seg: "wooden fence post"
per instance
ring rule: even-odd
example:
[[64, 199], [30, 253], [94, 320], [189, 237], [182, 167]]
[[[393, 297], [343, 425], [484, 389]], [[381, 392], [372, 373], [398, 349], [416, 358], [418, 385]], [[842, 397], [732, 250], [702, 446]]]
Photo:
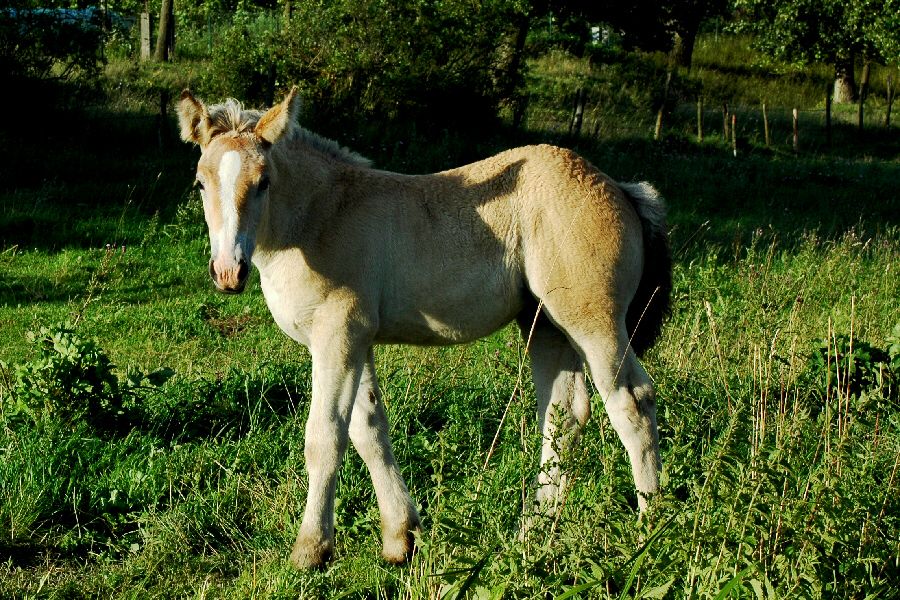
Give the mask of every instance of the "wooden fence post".
[[832, 142], [832, 90], [833, 86], [826, 84], [825, 111], [826, 145], [831, 148]]
[[770, 129], [768, 117], [767, 107], [767, 103], [763, 101], [762, 106], [762, 110], [764, 130], [764, 137], [766, 148], [770, 147], [771, 140], [770, 135]]
[[738, 152], [737, 147], [736, 119], [736, 114], [732, 112], [731, 119], [731, 130], [732, 138], [731, 140], [732, 144], [733, 156], [737, 157]]
[[885, 127], [890, 129], [891, 119], [891, 113], [894, 96], [893, 80], [891, 75], [888, 75], [886, 80], [887, 96], [887, 102], [885, 118]]
[[149, 60], [151, 56], [151, 38], [152, 24], [151, 15], [147, 12], [142, 12], [140, 15], [140, 56], [141, 60]]
[[585, 101], [586, 94], [583, 87], [579, 87], [576, 92], [572, 121], [569, 128], [569, 133], [576, 136], [580, 135], [582, 126]]
[[702, 95], [698, 96], [697, 107], [697, 138], [698, 142], [703, 143], [703, 99]]
[[860, 84], [858, 111], [858, 125], [859, 133], [862, 134], [864, 130], [864, 107], [869, 86], [870, 68], [871, 64], [869, 60], [866, 60], [863, 67]]
[[654, 139], [657, 140], [661, 137], [663, 117], [668, 98], [672, 75], [672, 68], [670, 67], [667, 72], [664, 89], [664, 92], [662, 102], [658, 111], [654, 135]]
[[792, 109], [793, 125], [793, 151], [798, 154], [799, 151], [799, 112], [797, 108]]
[[727, 102], [723, 102], [723, 136], [726, 141], [730, 138], [729, 131], [729, 110]]

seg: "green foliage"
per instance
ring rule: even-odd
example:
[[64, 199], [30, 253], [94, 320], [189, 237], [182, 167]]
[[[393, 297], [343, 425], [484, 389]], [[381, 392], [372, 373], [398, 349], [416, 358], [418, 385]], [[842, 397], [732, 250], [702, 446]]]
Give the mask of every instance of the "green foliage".
[[900, 64], [900, 34], [897, 33], [900, 28], [900, 2], [896, 0], [887, 0], [879, 5], [883, 14], [877, 19], [868, 33], [873, 45], [877, 52], [887, 64]]
[[900, 323], [886, 341], [888, 348], [882, 349], [844, 334], [836, 335], [820, 341], [810, 357], [810, 374], [816, 380], [824, 383], [825, 390], [832, 395], [861, 399], [898, 400], [898, 379], [900, 379]]
[[92, 80], [97, 78], [102, 62], [102, 32], [99, 23], [88, 23], [69, 19], [51, 9], [44, 10], [33, 8], [28, 2], [13, 2], [13, 6], [0, 12], [0, 66], [11, 81], [58, 79], [65, 80], [79, 78]]
[[[95, 12], [90, 13], [94, 18], [74, 19], [32, 0], [14, 0], [4, 3], [0, 11], [0, 72], [3, 78], [5, 93], [0, 96], [0, 112], [19, 112], [24, 104], [37, 113], [59, 111], [78, 107], [88, 99], [97, 97], [103, 67], [105, 63], [104, 48], [105, 36]], [[45, 119], [5, 119], [0, 131], [17, 131], [22, 128], [31, 133], [40, 135]]]
[[3, 365], [7, 384], [0, 408], [4, 422], [19, 421], [28, 416], [35, 424], [55, 419], [67, 423], [84, 421], [101, 430], [129, 428], [133, 414], [139, 409], [138, 401], [142, 393], [158, 388], [174, 374], [170, 369], [161, 369], [148, 373], [133, 369], [127, 371], [124, 378], [119, 378], [111, 361], [94, 341], [82, 339], [71, 325], [58, 325], [51, 327], [41, 327], [38, 332], [28, 332], [26, 337], [38, 347], [39, 356], [35, 360], [15, 366], [11, 371]]
[[275, 91], [295, 83], [300, 84], [320, 120], [360, 122], [375, 114], [382, 120], [413, 120], [427, 128], [440, 125], [469, 123], [473, 127], [494, 118], [501, 102], [506, 99], [510, 79], [519, 77], [508, 69], [509, 22], [524, 9], [514, 0], [494, 0], [473, 11], [466, 1], [438, 2], [411, 0], [401, 3], [394, 2], [346, 0], [339, 2], [298, 2], [290, 22], [279, 21], [267, 14], [238, 11], [213, 51], [213, 68], [204, 85], [211, 96], [233, 95], [252, 103], [270, 104]]
[[236, 97], [251, 103], [256, 102], [269, 105], [273, 102], [277, 73], [277, 60], [274, 55], [283, 39], [274, 25], [272, 18], [265, 14], [253, 14], [243, 11], [237, 11], [231, 25], [223, 29], [213, 51], [211, 72], [205, 85], [216, 88], [208, 93], [224, 96]]
[[860, 56], [880, 62], [896, 62], [900, 56], [897, 51], [900, 43], [900, 29], [892, 26], [896, 21], [897, 7], [870, 0], [834, 0], [812, 3], [801, 0], [735, 0], [735, 7], [742, 18], [735, 24], [739, 30], [754, 33], [757, 46], [776, 60], [805, 64], [820, 61], [833, 65]]
[[[0, 71], [4, 78], [6, 92], [0, 100], [0, 110], [14, 110], [11, 103], [23, 103], [38, 111], [45, 107], [58, 108], [76, 106], [87, 95], [95, 95], [104, 60], [103, 50], [104, 36], [99, 23], [69, 20], [52, 9], [38, 8], [29, 0], [15, 0], [0, 9]], [[5, 123], [3, 128], [13, 128], [16, 123]]]

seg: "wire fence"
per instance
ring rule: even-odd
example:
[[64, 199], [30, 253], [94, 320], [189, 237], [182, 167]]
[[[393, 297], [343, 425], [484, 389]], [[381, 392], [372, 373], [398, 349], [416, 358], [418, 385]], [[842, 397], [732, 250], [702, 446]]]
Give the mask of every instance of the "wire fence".
[[605, 109], [601, 102], [593, 101], [580, 88], [557, 106], [529, 107], [524, 123], [528, 129], [544, 131], [562, 137], [599, 140], [626, 138], [659, 138], [673, 133], [699, 140], [716, 140], [729, 143], [737, 154], [739, 146], [750, 144], [774, 147], [788, 145], [797, 153], [805, 147], [816, 148], [849, 141], [860, 142], [888, 135], [896, 129], [891, 120], [893, 91], [889, 86], [887, 97], [847, 105], [832, 106], [830, 97], [823, 98], [823, 107], [811, 108], [740, 104], [724, 102], [707, 102], [702, 96], [693, 102], [681, 102], [671, 109], [624, 114]]

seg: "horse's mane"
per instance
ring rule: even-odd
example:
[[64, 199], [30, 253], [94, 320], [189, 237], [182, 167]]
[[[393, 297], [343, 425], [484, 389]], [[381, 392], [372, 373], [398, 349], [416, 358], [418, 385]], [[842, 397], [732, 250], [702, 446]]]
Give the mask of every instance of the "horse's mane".
[[[248, 109], [244, 109], [239, 101], [229, 98], [222, 103], [213, 105], [208, 108], [210, 120], [210, 137], [231, 131], [241, 134], [251, 132], [263, 115], [263, 111]], [[329, 157], [351, 165], [366, 167], [371, 166], [370, 160], [330, 139], [323, 137], [304, 128], [295, 123], [291, 134], [293, 138], [315, 149]]]

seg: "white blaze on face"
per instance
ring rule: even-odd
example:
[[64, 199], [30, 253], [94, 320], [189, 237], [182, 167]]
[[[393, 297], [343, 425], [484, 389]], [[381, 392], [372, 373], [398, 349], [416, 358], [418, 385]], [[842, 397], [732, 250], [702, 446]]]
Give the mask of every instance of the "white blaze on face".
[[228, 151], [221, 156], [219, 167], [219, 180], [220, 203], [222, 219], [222, 229], [218, 237], [219, 246], [218, 255], [220, 260], [229, 258], [240, 259], [240, 256], [235, 256], [235, 252], [239, 247], [237, 238], [238, 216], [235, 196], [236, 192], [238, 179], [242, 166], [240, 154], [236, 151]]

